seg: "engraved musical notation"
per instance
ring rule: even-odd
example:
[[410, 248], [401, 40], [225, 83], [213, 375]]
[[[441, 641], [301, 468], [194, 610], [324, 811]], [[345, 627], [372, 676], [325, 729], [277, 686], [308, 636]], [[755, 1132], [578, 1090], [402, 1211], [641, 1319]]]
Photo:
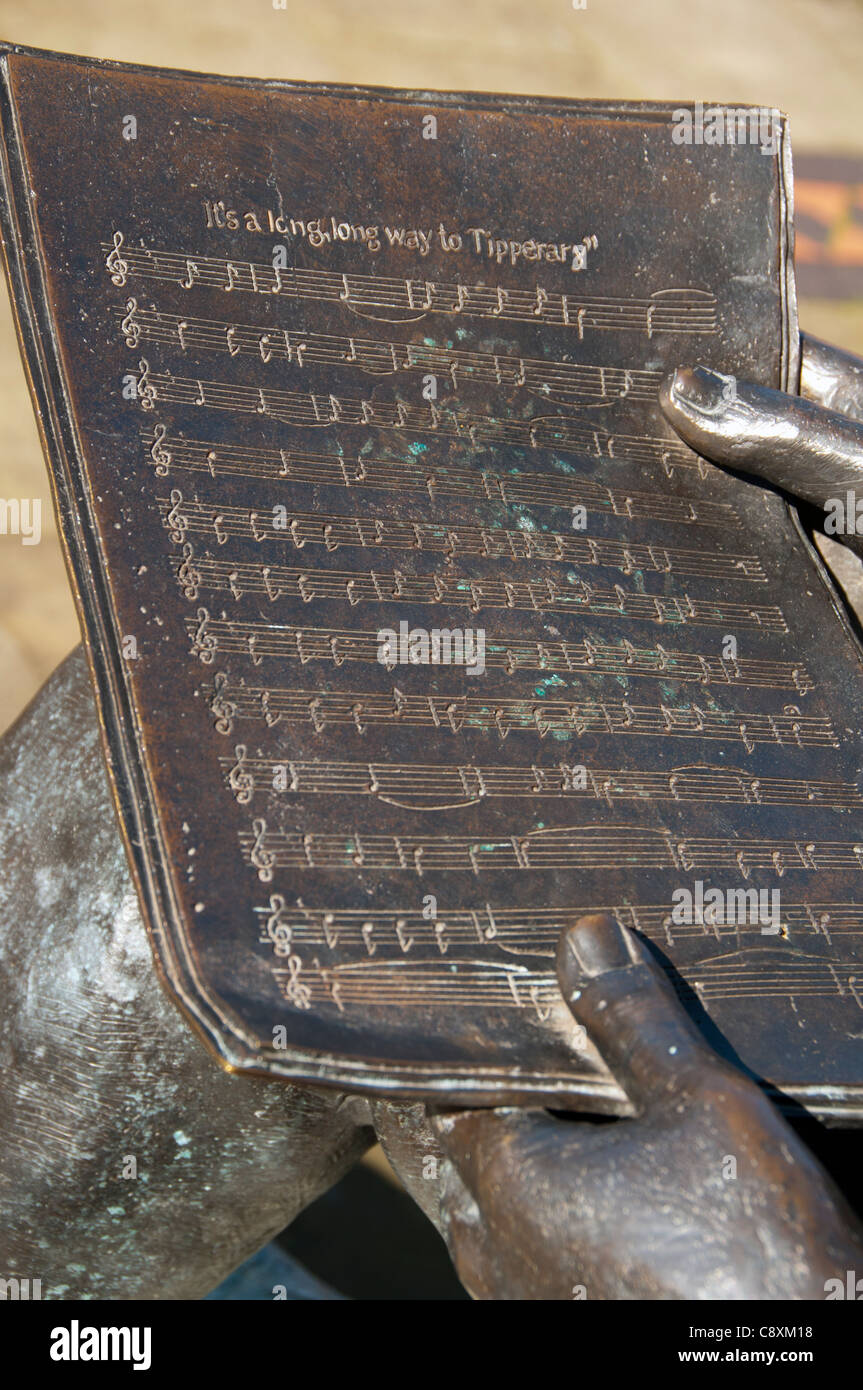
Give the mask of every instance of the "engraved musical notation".
[[265, 595], [272, 603], [286, 596], [308, 603], [317, 600], [338, 600], [353, 608], [364, 603], [466, 604], [472, 614], [489, 607], [534, 612], [582, 613], [609, 618], [635, 620], [675, 626], [713, 626], [786, 632], [788, 626], [778, 606], [692, 599], [685, 591], [678, 596], [649, 595], [625, 589], [620, 583], [609, 589], [592, 584], [571, 571], [565, 580], [475, 579], [448, 568], [424, 575], [408, 575], [399, 570], [347, 571], [292, 567], [196, 557], [190, 545], [183, 546], [183, 560], [171, 562], [184, 595], [193, 601], [202, 590], [231, 593], [236, 600], [246, 595]]
[[[655, 945], [696, 1024], [711, 1024], [749, 1072], [824, 1118], [863, 1114], [853, 1052], [863, 1009], [863, 739], [852, 696], [860, 652], [783, 497], [699, 458], [664, 418], [659, 393], [675, 366], [698, 363], [781, 390], [793, 381], [797, 351], [787, 153], [716, 147], [708, 158], [681, 163], [660, 109], [446, 94], [446, 122], [465, 139], [439, 141], [432, 162], [390, 157], [428, 106], [428, 94], [279, 84], [63, 62], [14, 48], [0, 73], [8, 110], [0, 195], [23, 228], [6, 247], [29, 372], [49, 431], [49, 461], [124, 832], [161, 978], [225, 1066], [303, 1084], [434, 1104], [571, 1107], [596, 1116], [626, 1114], [629, 1101], [561, 996], [554, 965], [561, 933], [586, 912], [609, 910]], [[132, 164], [111, 120], [91, 120], [93, 103], [104, 111], [188, 113]], [[75, 163], [87, 198], [71, 198], [51, 134], [83, 128]], [[555, 177], [577, 151], [577, 181]]]
[[[362, 961], [326, 966], [315, 956], [309, 964], [294, 954], [290, 969], [273, 968], [286, 999], [301, 1008], [334, 1004], [340, 1012], [377, 1006], [408, 1009], [420, 1006], [533, 1009], [540, 1023], [545, 1023], [561, 1002], [553, 972], [534, 970], [502, 962], [472, 961]], [[863, 1010], [863, 974], [854, 960], [782, 960], [759, 957], [756, 952], [747, 951], [704, 962], [697, 972], [685, 967], [683, 977], [702, 1002], [761, 998], [795, 1000], [799, 998], [844, 998]], [[305, 993], [297, 997], [291, 984], [302, 977]]]
[[[463, 960], [442, 966], [436, 962], [354, 962], [325, 967], [317, 957], [307, 963], [294, 954], [286, 967], [274, 967], [273, 974], [279, 982], [286, 1000], [300, 1008], [317, 1007], [331, 1003], [341, 1012], [370, 1003], [406, 1008], [419, 1005], [503, 1008], [533, 1008], [541, 1022], [546, 1022], [554, 1009], [561, 1009], [560, 994], [553, 973], [539, 974], [519, 965]], [[296, 983], [301, 980], [305, 993], [297, 996]]]
[[[666, 649], [658, 644], [652, 648], [637, 648], [625, 638], [621, 643], [551, 641], [497, 640], [489, 633], [485, 645], [485, 668], [505, 670], [510, 676], [520, 669], [558, 672], [657, 676], [702, 683], [758, 685], [770, 688], [795, 687], [801, 694], [815, 686], [802, 664], [753, 658], [726, 658]], [[204, 606], [185, 620], [192, 653], [209, 666], [217, 653], [245, 655], [257, 666], [266, 658], [299, 660], [302, 664], [321, 659], [339, 667], [348, 661], [372, 662], [394, 669], [387, 659], [379, 663], [380, 641], [377, 631], [308, 627], [286, 624], [246, 622], [213, 618]]]
[[[270, 946], [276, 958], [287, 959], [288, 969], [275, 968], [286, 998], [300, 1008], [331, 1001], [342, 1011], [374, 1002], [402, 1007], [435, 1001], [456, 1006], [534, 1007], [542, 1022], [556, 1005], [554, 973], [535, 965], [511, 966], [505, 957], [553, 958], [561, 932], [574, 921], [578, 913], [560, 908], [518, 909], [496, 907], [454, 908], [430, 919], [410, 906], [366, 911], [289, 905], [283, 895], [274, 892], [266, 905], [255, 906], [261, 942]], [[669, 904], [614, 903], [597, 907], [669, 949], [679, 940], [720, 942], [729, 937], [740, 945], [737, 950], [682, 963], [683, 989], [691, 988], [702, 1001], [761, 997], [841, 997], [863, 1008], [863, 982], [855, 956], [836, 954], [836, 945], [863, 933], [863, 908], [847, 903], [784, 901], [777, 933], [784, 943], [826, 941], [831, 956], [783, 947], [782, 957], [754, 943], [763, 942], [760, 922], [726, 923], [706, 909], [701, 920], [682, 925], [673, 921]], [[460, 980], [451, 998], [445, 994], [448, 974]], [[674, 989], [681, 990], [681, 982], [668, 968]], [[295, 986], [302, 980], [305, 993], [299, 994]], [[334, 952], [349, 959], [340, 963]]]
[[[520, 908], [503, 907], [487, 902], [477, 908], [447, 906], [432, 920], [407, 901], [394, 908], [361, 910], [289, 903], [282, 894], [271, 894], [268, 903], [254, 907], [261, 943], [270, 944], [278, 956], [297, 951], [340, 950], [367, 955], [446, 954], [492, 947], [498, 953], [553, 958], [561, 933], [578, 919], [579, 911], [558, 907]], [[721, 941], [725, 938], [744, 939], [753, 935], [762, 940], [760, 922], [726, 922], [706, 907], [700, 920], [684, 923], [672, 922], [672, 903], [619, 902], [599, 905], [594, 910], [614, 914], [622, 923], [661, 945], [673, 946], [676, 940]], [[863, 907], [860, 903], [791, 900], [782, 894], [780, 932], [783, 941], [820, 943], [821, 938], [830, 947], [863, 934]]]
[[541, 698], [532, 700], [518, 697], [408, 694], [395, 685], [390, 694], [351, 690], [335, 692], [248, 685], [219, 672], [214, 675], [212, 691], [203, 690], [219, 734], [231, 735], [237, 720], [262, 721], [269, 728], [281, 722], [311, 725], [316, 733], [351, 724], [359, 736], [370, 727], [402, 725], [437, 730], [454, 735], [473, 730], [495, 734], [503, 741], [515, 732], [539, 737], [602, 734], [740, 742], [748, 755], [764, 742], [787, 748], [837, 748], [840, 743], [829, 717], [802, 714], [797, 706], [786, 706], [782, 713], [730, 710], [692, 704], [640, 705], [613, 699], [554, 699], [544, 690]]
[[[508, 504], [532, 501], [534, 505], [572, 505], [580, 499], [573, 492], [585, 484], [589, 495], [612, 496], [607, 489], [586, 478], [568, 476], [564, 471], [526, 474], [515, 468], [503, 474], [477, 467], [460, 468], [408, 456], [371, 458], [365, 450], [355, 455], [242, 445], [169, 435], [165, 424], [157, 423], [151, 436], [145, 433], [141, 437], [157, 476], [166, 476], [174, 469], [218, 475], [398, 491], [404, 476], [406, 487], [432, 496], [465, 495]], [[581, 426], [570, 420], [567, 436], [573, 449], [592, 458], [661, 464], [665, 476], [672, 477], [677, 468], [692, 468], [704, 479], [712, 467], [679, 443], [645, 435], [611, 434], [597, 427]], [[723, 509], [725, 520], [737, 519], [726, 503]], [[625, 515], [625, 508], [618, 505], [613, 509]], [[525, 487], [531, 488], [529, 497], [521, 494]]]
[[184, 352], [213, 352], [230, 356], [251, 355], [264, 363], [289, 364], [301, 369], [307, 366], [349, 367], [372, 376], [391, 376], [405, 371], [445, 376], [455, 390], [462, 382], [520, 388], [549, 400], [597, 407], [628, 398], [649, 402], [655, 398], [664, 375], [660, 371], [528, 358], [434, 346], [424, 342], [404, 343], [275, 327], [261, 328], [246, 324], [190, 318], [140, 308], [135, 299], [129, 299], [119, 329], [129, 347], [136, 347], [143, 341], [178, 347]]
[[692, 502], [648, 492], [614, 490], [585, 477], [572, 478], [560, 473], [524, 473], [516, 468], [504, 475], [484, 470], [424, 464], [409, 456], [395, 459], [357, 458], [285, 449], [247, 449], [195, 440], [167, 439], [164, 425], [158, 424], [152, 441], [145, 437], [157, 476], [167, 476], [173, 468], [209, 473], [211, 477], [239, 475], [297, 485], [321, 485], [399, 493], [417, 491], [437, 502], [449, 496], [463, 496], [513, 507], [553, 507], [558, 511], [580, 505], [588, 511], [605, 511], [629, 519], [643, 518], [697, 525], [739, 526], [739, 518], [728, 504], [705, 501]]
[[863, 806], [863, 796], [855, 783], [821, 779], [757, 777], [726, 767], [696, 764], [660, 771], [597, 769], [565, 762], [525, 766], [432, 763], [352, 762], [322, 759], [311, 761], [250, 754], [246, 745], [236, 745], [233, 758], [220, 756], [225, 779], [240, 805], [249, 803], [256, 792], [304, 795], [367, 795], [399, 806], [427, 808], [443, 801], [448, 806], [470, 806], [487, 797], [581, 797], [612, 805], [621, 800], [658, 800], [746, 805], [818, 806], [840, 811]]
[[[151, 371], [149, 362], [142, 358], [139, 362], [135, 396], [143, 410], [152, 410], [156, 402], [226, 411], [236, 415], [262, 417], [300, 428], [363, 427], [433, 434], [463, 440], [475, 447], [494, 444], [581, 452], [585, 440], [590, 446], [593, 431], [578, 420], [558, 415], [535, 416], [530, 419], [500, 418], [439, 407], [432, 402], [423, 406], [329, 393], [324, 395], [245, 385]], [[678, 458], [671, 442], [647, 439], [651, 459]], [[735, 519], [732, 509], [726, 504], [705, 502], [700, 506], [718, 517], [723, 513], [726, 521]], [[645, 440], [635, 435], [636, 441], [643, 448]], [[587, 452], [595, 453], [596, 442]]]
[[274, 524], [274, 511], [188, 500], [175, 488], [169, 497], [156, 498], [163, 521], [176, 534], [212, 535], [220, 545], [230, 537], [292, 545], [297, 550], [318, 545], [330, 552], [343, 548], [411, 550], [445, 554], [448, 558], [473, 555], [510, 561], [555, 561], [621, 569], [626, 574], [641, 571], [684, 574], [767, 583], [762, 564], [756, 555], [720, 554], [685, 548], [563, 534], [553, 531], [424, 522], [413, 518], [376, 518], [372, 516], [297, 512], [290, 510]]
[[735, 839], [693, 836], [678, 837], [666, 830], [650, 830], [636, 825], [545, 828], [502, 837], [492, 835], [480, 838], [455, 834], [391, 834], [346, 828], [343, 833], [301, 833], [271, 829], [262, 816], [237, 835], [245, 862], [257, 868], [260, 881], [271, 882], [275, 869], [337, 871], [341, 870], [406, 871], [422, 876], [429, 872], [462, 872], [580, 870], [672, 870], [678, 873], [703, 873], [725, 869], [749, 879], [753, 870], [766, 870], [780, 877], [789, 871], [863, 870], [863, 843], [838, 840], [809, 840], [781, 837]]
[[786, 957], [779, 962], [767, 952], [743, 951], [705, 961], [695, 970], [688, 970], [685, 974], [692, 989], [703, 1002], [757, 998], [785, 998], [793, 1003], [797, 998], [816, 997], [836, 997], [846, 999], [863, 1010], [863, 973], [857, 961], [841, 958], [827, 960], [819, 958], [804, 960]]
[[187, 290], [196, 286], [229, 292], [239, 292], [342, 305], [361, 316], [384, 321], [420, 321], [428, 314], [443, 314], [574, 328], [580, 339], [588, 331], [628, 331], [644, 333], [648, 338], [665, 333], [711, 335], [716, 332], [716, 298], [702, 289], [669, 288], [647, 297], [595, 297], [554, 293], [538, 285], [531, 290], [342, 273], [296, 267], [276, 269], [273, 265], [205, 255], [152, 250], [142, 246], [126, 245], [123, 233], [115, 230], [111, 243], [101, 243], [112, 284], [123, 287], [132, 276], [175, 284]]

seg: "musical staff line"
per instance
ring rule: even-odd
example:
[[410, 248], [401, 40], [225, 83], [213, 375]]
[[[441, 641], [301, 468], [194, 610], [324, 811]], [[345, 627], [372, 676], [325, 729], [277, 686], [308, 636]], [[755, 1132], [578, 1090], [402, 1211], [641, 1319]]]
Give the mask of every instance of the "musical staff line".
[[489, 578], [478, 579], [447, 569], [420, 575], [404, 574], [401, 570], [346, 571], [295, 567], [197, 557], [190, 542], [182, 546], [182, 558], [171, 558], [171, 566], [184, 596], [194, 602], [202, 591], [229, 593], [238, 601], [245, 595], [265, 595], [273, 603], [282, 598], [299, 598], [304, 602], [337, 600], [354, 607], [367, 603], [465, 604], [473, 615], [490, 607], [537, 613], [571, 613], [676, 626], [729, 627], [784, 633], [789, 630], [781, 610], [775, 606], [693, 599], [689, 594], [661, 596], [628, 591], [620, 584], [605, 588], [592, 584], [570, 571], [565, 584], [549, 578], [525, 580]]
[[[485, 667], [513, 674], [519, 669], [638, 676], [662, 676], [668, 679], [711, 683], [760, 685], [770, 688], [792, 686], [802, 693], [815, 687], [803, 664], [770, 660], [725, 658], [665, 649], [659, 644], [652, 648], [637, 648], [625, 638], [619, 643], [604, 643], [585, 638], [581, 642], [513, 640], [505, 643], [489, 635], [485, 644]], [[347, 661], [373, 662], [391, 670], [397, 663], [379, 662], [380, 642], [377, 632], [214, 619], [206, 608], [200, 606], [195, 617], [186, 617], [186, 628], [192, 643], [190, 653], [209, 666], [219, 653], [244, 655], [258, 666], [265, 659], [297, 659], [303, 664], [320, 659], [340, 667]]]
[[221, 546], [230, 537], [292, 545], [297, 550], [320, 544], [330, 553], [344, 547], [402, 549], [444, 554], [451, 559], [460, 554], [511, 561], [542, 560], [617, 568], [627, 575], [637, 571], [685, 574], [765, 583], [767, 579], [758, 556], [713, 554], [691, 549], [561, 534], [557, 532], [423, 522], [414, 519], [376, 518], [368, 516], [287, 511], [283, 517], [272, 510], [187, 500], [177, 488], [169, 496], [156, 498], [162, 519], [177, 544], [188, 535], [212, 535]]
[[[332, 1003], [341, 1011], [372, 1006], [394, 1007], [533, 1008], [540, 1022], [544, 1024], [561, 1001], [554, 974], [502, 962], [470, 961], [392, 961], [356, 962], [324, 966], [316, 956], [309, 966], [296, 953], [289, 958], [288, 968], [274, 966], [273, 973], [287, 1001], [302, 1009]], [[748, 960], [704, 962], [695, 980], [692, 967], [683, 967], [682, 976], [703, 1002], [766, 998], [784, 999], [793, 1004], [797, 998], [844, 998], [863, 1010], [863, 987], [859, 965], [852, 961], [784, 961], [771, 966], [761, 962], [755, 969]], [[686, 992], [672, 976], [672, 985], [680, 995]]]
[[564, 762], [524, 767], [501, 765], [341, 761], [320, 760], [310, 761], [250, 754], [245, 744], [236, 745], [233, 757], [219, 756], [225, 782], [241, 805], [249, 804], [256, 792], [296, 795], [361, 795], [402, 806], [425, 808], [446, 798], [447, 805], [468, 806], [490, 797], [579, 797], [613, 806], [619, 800], [658, 800], [755, 806], [823, 807], [842, 811], [863, 805], [863, 796], [854, 782], [797, 778], [755, 777], [727, 767], [695, 764], [655, 772], [621, 769], [596, 769]]
[[[259, 925], [259, 941], [270, 945], [277, 957], [300, 949], [361, 950], [367, 955], [432, 950], [444, 956], [450, 951], [492, 947], [505, 953], [553, 957], [562, 931], [573, 925], [587, 908], [510, 908], [485, 903], [481, 908], [448, 907], [431, 920], [415, 907], [350, 909], [289, 904], [282, 894], [271, 894], [268, 903], [253, 908]], [[711, 907], [705, 907], [702, 920], [679, 924], [671, 920], [672, 904], [668, 903], [591, 905], [591, 911], [611, 913], [627, 926], [657, 942], [671, 946], [677, 940], [705, 939], [720, 942], [728, 936], [738, 940], [753, 936], [761, 943], [761, 925], [756, 922], [724, 922]], [[842, 938], [863, 935], [863, 904], [788, 900], [782, 894], [780, 922], [782, 940], [822, 938], [832, 947], [832, 934]]]
[[[530, 500], [519, 492], [526, 486], [548, 487], [533, 498], [547, 498], [547, 505], [570, 506], [581, 499], [581, 487], [587, 487], [587, 496], [612, 497], [608, 489], [587, 478], [575, 478], [560, 474], [523, 473], [516, 469], [499, 475], [487, 469], [430, 464], [409, 455], [396, 458], [373, 458], [362, 452], [353, 457], [340, 452], [328, 454], [293, 449], [258, 447], [170, 435], [163, 423], [155, 424], [152, 435], [143, 432], [141, 438], [157, 476], [168, 476], [172, 469], [208, 473], [212, 476], [243, 476], [257, 479], [400, 490], [404, 485], [433, 497], [451, 493], [507, 503]], [[669, 478], [677, 467], [695, 469], [704, 480], [711, 466], [683, 445], [652, 436], [612, 434], [595, 427], [583, 426], [578, 441], [579, 452], [594, 458], [659, 463]], [[576, 422], [570, 421], [570, 436], [575, 439]], [[728, 516], [731, 509], [720, 504]]]
[[203, 690], [219, 734], [231, 735], [236, 721], [261, 720], [269, 729], [281, 722], [311, 725], [317, 734], [333, 727], [352, 725], [361, 737], [369, 727], [398, 726], [429, 728], [457, 735], [466, 730], [496, 733], [502, 742], [512, 733], [527, 733], [544, 740], [547, 736], [601, 734], [686, 738], [740, 742], [750, 755], [761, 742], [787, 747], [839, 747], [839, 741], [828, 717], [802, 715], [797, 706], [786, 706], [780, 714], [701, 708], [697, 705], [633, 705], [624, 700], [583, 700], [502, 698], [458, 695], [407, 695], [396, 685], [390, 694], [350, 690], [331, 692], [232, 683], [224, 672], [214, 674], [212, 691]]
[[595, 297], [554, 293], [538, 285], [531, 290], [508, 289], [504, 287], [350, 274], [297, 267], [277, 269], [270, 264], [181, 252], [160, 251], [125, 244], [123, 232], [115, 231], [112, 242], [101, 243], [112, 284], [122, 287], [131, 276], [176, 284], [187, 290], [196, 287], [342, 305], [361, 317], [387, 322], [418, 322], [430, 313], [573, 328], [580, 340], [587, 331], [641, 331], [649, 338], [662, 333], [716, 334], [716, 297], [702, 289], [671, 288], [654, 292], [650, 297]]
[[117, 312], [119, 330], [128, 346], [136, 349], [141, 342], [156, 343], [189, 352], [213, 352], [231, 357], [250, 355], [264, 363], [284, 363], [303, 369], [309, 366], [348, 367], [368, 375], [389, 377], [406, 371], [446, 377], [455, 391], [463, 382], [522, 389], [552, 401], [598, 408], [624, 399], [654, 401], [663, 377], [662, 371], [511, 356], [429, 345], [323, 333], [192, 318], [141, 308], [133, 297]]
[[[558, 415], [536, 416], [529, 420], [506, 419], [441, 408], [432, 402], [422, 406], [341, 395], [297, 392], [153, 372], [146, 358], [139, 361], [135, 392], [142, 409], [151, 410], [158, 403], [228, 411], [233, 414], [267, 418], [301, 428], [359, 427], [425, 433], [465, 440], [476, 448], [484, 443], [553, 449], [609, 458], [608, 453], [598, 454], [604, 437], [576, 419]], [[639, 447], [654, 461], [666, 461], [666, 472], [690, 457], [689, 451], [657, 438], [634, 436], [611, 436], [606, 432], [603, 440], [620, 439], [625, 456], [632, 460]], [[699, 503], [701, 511], [727, 523], [738, 520], [732, 508], [724, 503]], [[691, 503], [684, 504], [696, 520]]]
[[406, 871], [421, 877], [428, 872], [468, 872], [478, 877], [484, 871], [540, 871], [636, 869], [699, 873], [721, 870], [736, 871], [747, 881], [755, 869], [769, 870], [781, 878], [789, 871], [863, 870], [863, 843], [835, 840], [819, 841], [777, 837], [740, 840], [716, 837], [676, 836], [665, 830], [651, 830], [636, 826], [547, 828], [503, 837], [369, 832], [346, 828], [343, 833], [301, 833], [271, 829], [262, 816], [237, 834], [244, 861], [256, 869], [261, 882], [271, 882], [276, 869], [335, 871], [349, 870]]
[[533, 1006], [541, 1022], [546, 1022], [555, 1006], [562, 1006], [554, 975], [537, 973], [517, 964], [464, 960], [443, 967], [434, 961], [355, 963], [324, 966], [316, 956], [309, 964], [296, 953], [288, 956], [286, 967], [273, 967], [273, 974], [286, 1000], [302, 1010], [332, 1002], [340, 1012], [367, 1004], [404, 1008], [417, 1005], [497, 1008]]

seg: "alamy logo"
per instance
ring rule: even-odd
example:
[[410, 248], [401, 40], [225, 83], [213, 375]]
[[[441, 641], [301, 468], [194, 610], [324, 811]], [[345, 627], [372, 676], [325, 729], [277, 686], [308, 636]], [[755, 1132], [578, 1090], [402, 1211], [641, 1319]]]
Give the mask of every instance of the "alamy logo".
[[22, 1301], [41, 1300], [41, 1279], [35, 1279], [12, 1277], [8, 1278], [0, 1278], [0, 1300], [7, 1301]]
[[399, 664], [436, 665], [462, 665], [470, 676], [481, 674], [485, 671], [485, 629], [436, 629], [410, 628], [406, 621], [401, 621], [397, 632], [393, 629], [380, 629], [377, 634], [378, 646], [377, 661], [389, 669]]
[[863, 1278], [857, 1278], [855, 1271], [850, 1270], [846, 1272], [844, 1280], [839, 1277], [831, 1278], [825, 1281], [824, 1288], [826, 1301], [836, 1300], [863, 1301]]
[[134, 1370], [148, 1370], [151, 1364], [151, 1327], [105, 1327], [81, 1326], [78, 1320], [72, 1320], [69, 1327], [55, 1327], [51, 1333], [50, 1358], [57, 1361], [132, 1361]]
[[848, 490], [843, 498], [828, 498], [825, 503], [825, 512], [824, 529], [827, 534], [863, 534], [863, 498], [858, 499], [854, 490]]
[[679, 887], [672, 894], [671, 923], [679, 925], [760, 925], [762, 935], [779, 935], [781, 926], [780, 890], [734, 889], [705, 888], [703, 880], [696, 880], [692, 889]]
[[696, 102], [693, 109], [679, 108], [672, 112], [672, 139], [674, 143], [686, 145], [758, 145], [764, 155], [776, 155], [779, 130], [778, 113], [768, 108], [710, 106], [706, 108], [702, 102]]
[[23, 545], [39, 545], [41, 538], [41, 498], [0, 498], [0, 535], [19, 535]]

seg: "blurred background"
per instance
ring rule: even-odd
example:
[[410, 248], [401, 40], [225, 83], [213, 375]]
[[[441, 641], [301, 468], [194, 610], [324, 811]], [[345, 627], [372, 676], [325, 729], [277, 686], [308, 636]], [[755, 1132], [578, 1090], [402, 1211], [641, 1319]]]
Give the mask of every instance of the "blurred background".
[[[430, 89], [483, 90], [580, 98], [647, 99], [781, 107], [790, 117], [795, 156], [798, 283], [802, 327], [863, 354], [863, 0], [575, 0], [313, 0], [155, 0], [137, 7], [100, 0], [0, 0], [0, 38], [30, 46], [155, 66], [250, 76]], [[337, 1293], [294, 1271], [295, 1297], [454, 1298], [462, 1296], [438, 1237], [392, 1177], [378, 1150], [347, 1181], [308, 1211], [250, 1271], [241, 1271], [219, 1297], [271, 1297], [272, 1284], [292, 1281], [288, 1257], [295, 1256]], [[17, 536], [0, 536], [0, 732], [9, 725], [57, 664], [79, 642], [77, 621], [55, 530], [47, 480], [6, 296], [0, 293], [0, 496], [42, 498], [42, 543], [25, 547]]]

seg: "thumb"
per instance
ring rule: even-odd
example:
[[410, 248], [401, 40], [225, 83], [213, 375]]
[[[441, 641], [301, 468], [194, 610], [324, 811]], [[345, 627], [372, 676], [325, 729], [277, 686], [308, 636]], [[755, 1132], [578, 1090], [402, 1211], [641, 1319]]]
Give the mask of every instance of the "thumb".
[[702, 1087], [708, 1075], [732, 1071], [707, 1043], [685, 1012], [668, 978], [641, 941], [608, 913], [584, 916], [561, 935], [557, 953], [557, 974], [563, 997], [577, 1021], [582, 1024], [617, 1081], [640, 1112], [648, 1112], [672, 1100], [684, 1099]]
[[830, 499], [843, 498], [849, 490], [863, 494], [863, 424], [814, 402], [723, 375], [700, 365], [692, 369], [678, 369], [660, 388], [660, 403], [666, 418], [688, 445], [713, 462], [748, 474], [826, 512]]

